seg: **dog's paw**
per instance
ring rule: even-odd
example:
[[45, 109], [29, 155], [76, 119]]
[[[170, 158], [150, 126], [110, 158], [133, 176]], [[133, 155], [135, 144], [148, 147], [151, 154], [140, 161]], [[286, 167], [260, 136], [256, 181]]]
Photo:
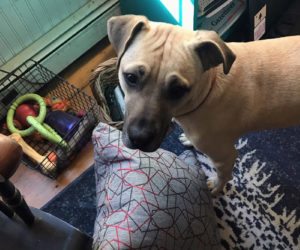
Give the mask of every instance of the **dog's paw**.
[[192, 147], [192, 144], [188, 139], [184, 133], [182, 133], [179, 137], [180, 142], [185, 146], [190, 147]]
[[213, 190], [214, 186], [214, 181], [212, 180], [207, 180], [207, 185], [210, 191]]
[[213, 177], [215, 178], [211, 178], [207, 180], [207, 185], [213, 197], [215, 197], [223, 191], [223, 187], [225, 186], [220, 185], [219, 181], [217, 177]]

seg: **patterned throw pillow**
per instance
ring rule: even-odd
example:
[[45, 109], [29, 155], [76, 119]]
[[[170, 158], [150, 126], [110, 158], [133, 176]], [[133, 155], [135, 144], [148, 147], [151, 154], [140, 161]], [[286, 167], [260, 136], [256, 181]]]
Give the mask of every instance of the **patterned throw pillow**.
[[97, 192], [97, 217], [95, 222], [94, 239], [94, 249], [139, 249], [143, 248], [162, 249], [219, 249], [220, 247], [214, 212], [204, 173], [199, 165], [192, 152], [186, 152], [179, 158], [173, 153], [160, 149], [152, 153], [147, 153], [137, 150], [132, 150], [124, 147], [121, 138], [121, 132], [105, 124], [100, 123], [95, 129], [93, 135], [93, 141], [95, 148], [95, 164]]

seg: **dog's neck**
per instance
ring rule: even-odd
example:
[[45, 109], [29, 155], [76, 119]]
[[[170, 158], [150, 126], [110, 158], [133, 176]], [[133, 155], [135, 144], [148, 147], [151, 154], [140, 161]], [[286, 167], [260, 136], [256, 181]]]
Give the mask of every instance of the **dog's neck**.
[[203, 105], [207, 100], [211, 93], [216, 83], [217, 74], [215, 72], [211, 81], [209, 89], [206, 95], [200, 103], [194, 108], [184, 113], [177, 115], [176, 115], [175, 119], [179, 118], [179, 119], [185, 116], [187, 116], [191, 114], [196, 111], [203, 106]]

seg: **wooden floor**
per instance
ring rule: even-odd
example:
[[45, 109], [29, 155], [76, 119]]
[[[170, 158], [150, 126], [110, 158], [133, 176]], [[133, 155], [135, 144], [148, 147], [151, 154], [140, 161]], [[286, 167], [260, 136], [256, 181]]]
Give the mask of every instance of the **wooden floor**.
[[[21, 164], [17, 171], [11, 179], [11, 180], [21, 192], [28, 204], [34, 207], [39, 208], [46, 203], [69, 184], [85, 170], [94, 163], [93, 150], [93, 146], [90, 140], [89, 142], [75, 158], [64, 172], [55, 180], [53, 180], [43, 175], [37, 171], [29, 169], [29, 168]], [[88, 85], [88, 81], [89, 77], [98, 64], [109, 59], [110, 58], [115, 56], [113, 49], [107, 40], [105, 39], [96, 45], [71, 65], [60, 74], [59, 75], [61, 76], [72, 84], [81, 89], [88, 94], [92, 95], [91, 91]]]

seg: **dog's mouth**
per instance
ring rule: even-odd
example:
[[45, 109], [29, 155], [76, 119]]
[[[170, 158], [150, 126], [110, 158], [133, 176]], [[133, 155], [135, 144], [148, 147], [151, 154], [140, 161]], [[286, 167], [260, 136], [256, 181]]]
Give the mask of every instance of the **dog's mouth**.
[[163, 126], [159, 126], [160, 128], [158, 131], [153, 124], [144, 124], [144, 126], [137, 126], [137, 124], [129, 124], [127, 127], [125, 123], [123, 129], [123, 131], [122, 140], [125, 146], [131, 149], [138, 149], [145, 152], [153, 152], [157, 150], [160, 146], [168, 130], [169, 126], [168, 124]]

